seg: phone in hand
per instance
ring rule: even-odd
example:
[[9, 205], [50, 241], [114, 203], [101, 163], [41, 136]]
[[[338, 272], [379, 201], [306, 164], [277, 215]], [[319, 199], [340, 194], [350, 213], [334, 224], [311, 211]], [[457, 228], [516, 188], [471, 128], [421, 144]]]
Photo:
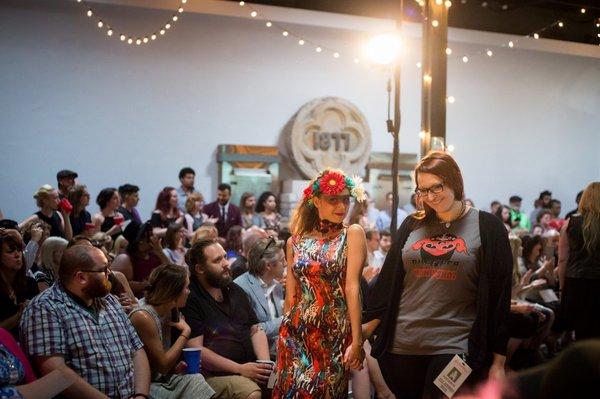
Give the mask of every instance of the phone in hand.
[[175, 323], [176, 323], [180, 321], [180, 313], [178, 308], [175, 308], [171, 310], [171, 321]]

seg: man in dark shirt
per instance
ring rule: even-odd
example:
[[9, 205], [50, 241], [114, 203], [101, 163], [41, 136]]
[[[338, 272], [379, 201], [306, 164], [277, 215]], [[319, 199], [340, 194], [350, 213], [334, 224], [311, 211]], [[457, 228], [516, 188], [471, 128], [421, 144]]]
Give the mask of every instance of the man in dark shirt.
[[142, 221], [136, 207], [139, 201], [139, 187], [135, 185], [129, 184], [124, 184], [118, 188], [119, 194], [121, 198], [121, 205], [117, 210], [123, 215], [125, 220], [134, 220], [141, 224]]
[[261, 398], [261, 388], [258, 384], [265, 385], [271, 372], [271, 365], [256, 363], [255, 360], [270, 360], [266, 334], [259, 326], [257, 318], [244, 291], [232, 281], [225, 250], [215, 240], [200, 240], [193, 245], [186, 257], [191, 272], [190, 295], [183, 313], [192, 330], [188, 346], [193, 347], [201, 347], [202, 369], [208, 383], [215, 390], [217, 398], [233, 397], [256, 399]]

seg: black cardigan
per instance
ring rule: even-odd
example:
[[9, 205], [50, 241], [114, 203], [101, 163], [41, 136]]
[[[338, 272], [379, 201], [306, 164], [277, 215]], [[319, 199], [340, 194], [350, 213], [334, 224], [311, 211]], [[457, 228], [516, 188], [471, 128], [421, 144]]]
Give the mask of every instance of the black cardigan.
[[[478, 266], [479, 278], [477, 293], [476, 315], [468, 342], [468, 364], [475, 370], [480, 371], [491, 364], [493, 353], [505, 355], [508, 338], [506, 322], [510, 309], [512, 258], [507, 232], [502, 222], [495, 215], [479, 210], [479, 222], [481, 241], [481, 261]], [[402, 262], [402, 250], [411, 232], [422, 223], [409, 216], [400, 226], [391, 249], [387, 256], [375, 286], [371, 290], [363, 323], [379, 318], [381, 322], [377, 329], [371, 354], [377, 358], [387, 351], [393, 343], [400, 299], [402, 294], [405, 271]]]

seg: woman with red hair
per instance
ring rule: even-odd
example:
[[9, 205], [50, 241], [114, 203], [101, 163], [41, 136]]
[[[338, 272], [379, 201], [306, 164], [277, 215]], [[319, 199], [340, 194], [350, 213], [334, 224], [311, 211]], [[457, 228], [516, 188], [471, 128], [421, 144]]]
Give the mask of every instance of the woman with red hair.
[[418, 163], [415, 170], [416, 195], [422, 202], [423, 208], [407, 218], [401, 225], [369, 298], [363, 331], [366, 340], [378, 327], [378, 333], [372, 346], [372, 356], [378, 359], [384, 378], [396, 397], [406, 399], [441, 398], [445, 395], [433, 382], [451, 362], [465, 362], [473, 370], [466, 381], [468, 386], [488, 377], [499, 377], [503, 375], [508, 336], [506, 323], [510, 308], [512, 257], [507, 231], [500, 218], [465, 204], [462, 174], [456, 162], [449, 154], [436, 151], [429, 154]]
[[178, 202], [178, 197], [176, 189], [172, 187], [165, 187], [160, 192], [157, 197], [155, 208], [152, 214], [150, 222], [153, 228], [153, 234], [157, 237], [164, 237], [168, 227], [171, 223], [183, 223], [183, 216], [179, 209]]

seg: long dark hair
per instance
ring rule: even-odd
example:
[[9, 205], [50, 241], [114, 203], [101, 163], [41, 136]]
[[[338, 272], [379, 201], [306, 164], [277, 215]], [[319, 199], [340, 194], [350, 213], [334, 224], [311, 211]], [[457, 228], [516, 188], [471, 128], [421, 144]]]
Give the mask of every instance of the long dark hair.
[[526, 266], [528, 267], [532, 264], [529, 259], [530, 256], [533, 250], [538, 244], [542, 244], [541, 236], [537, 235], [532, 236], [528, 235], [522, 236], [522, 257]]
[[[419, 173], [428, 173], [438, 176], [442, 181], [445, 186], [450, 188], [454, 193], [456, 199], [461, 200], [464, 198], [464, 185], [461, 171], [455, 160], [448, 153], [441, 151], [433, 151], [420, 160], [415, 169], [415, 185], [418, 186], [418, 177]], [[423, 201], [423, 210], [416, 211], [413, 217], [424, 222], [432, 220], [436, 217], [435, 211]]]
[[277, 196], [273, 193], [269, 191], [266, 191], [261, 194], [257, 201], [255, 212], [258, 213], [264, 212], [265, 210], [264, 202], [272, 195], [275, 199], [276, 203], [278, 206]]
[[[23, 256], [21, 268], [16, 273], [14, 281], [6, 281], [0, 273], [0, 291], [4, 293], [8, 298], [12, 286], [15, 296], [18, 297], [24, 294], [27, 290], [25, 258]], [[1, 260], [1, 256], [3, 252], [3, 244], [6, 243], [9, 247], [23, 251], [25, 246], [20, 233], [14, 229], [10, 229], [0, 228], [0, 268], [4, 267]]]
[[[505, 205], [500, 205], [494, 214], [497, 217], [504, 223], [508, 223], [512, 228], [512, 220], [511, 208]], [[502, 218], [502, 212], [504, 209], [508, 209], [509, 213], [509, 216], [508, 221], [505, 222]]]
[[[172, 187], [168, 186], [162, 189], [159, 193], [156, 201], [155, 210], [159, 210], [161, 213], [161, 219], [164, 220], [167, 218], [167, 215], [172, 208], [169, 203], [171, 195], [171, 192], [176, 189]], [[180, 217], [180, 212], [178, 208], [175, 208], [174, 215], [175, 219]]]

